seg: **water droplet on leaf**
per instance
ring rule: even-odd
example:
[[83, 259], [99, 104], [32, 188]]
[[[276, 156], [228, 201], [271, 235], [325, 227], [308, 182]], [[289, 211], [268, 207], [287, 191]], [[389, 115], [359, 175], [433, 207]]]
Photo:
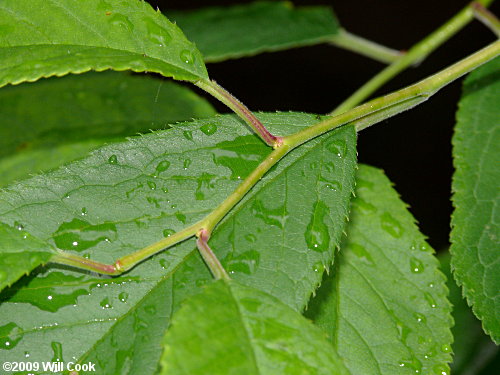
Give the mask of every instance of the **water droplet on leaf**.
[[172, 229], [166, 229], [164, 230], [163, 231], [163, 236], [165, 237], [169, 237], [174, 234], [176, 233], [176, 231]]
[[204, 134], [209, 135], [213, 135], [217, 130], [217, 125], [214, 123], [207, 123], [200, 127], [200, 129]]
[[108, 163], [114, 165], [118, 164], [118, 160], [117, 155], [113, 155], [115, 154], [111, 155], [108, 159]]
[[129, 296], [128, 293], [124, 292], [121, 292], [118, 297], [120, 301], [125, 303], [128, 299]]
[[165, 46], [170, 42], [172, 38], [168, 31], [162, 27], [158, 25], [155, 21], [147, 17], [144, 21], [146, 25], [147, 35], [151, 42], [161, 47]]
[[387, 212], [386, 212], [382, 215], [381, 220], [381, 225], [384, 230], [392, 236], [396, 238], [397, 238], [401, 237], [404, 231], [400, 224], [392, 215]]
[[194, 62], [194, 57], [191, 51], [187, 50], [183, 50], [182, 52], [181, 50], [180, 57], [181, 61], [187, 64], [192, 65]]
[[63, 360], [63, 355], [62, 344], [59, 342], [53, 341], [52, 340], [51, 345], [53, 351], [53, 355], [52, 362], [62, 362]]
[[100, 306], [104, 309], [112, 308], [112, 306], [110, 302], [108, 297], [104, 298], [100, 303]]
[[170, 162], [166, 160], [162, 161], [156, 166], [156, 171], [159, 173], [166, 171], [169, 167], [170, 166]]
[[307, 244], [309, 249], [319, 252], [323, 252], [329, 249], [330, 238], [327, 226], [325, 222], [325, 218], [329, 216], [329, 208], [321, 201], [316, 201], [313, 208], [313, 213], [311, 217], [310, 221], [306, 229], [305, 238]]
[[109, 22], [114, 26], [122, 28], [126, 30], [131, 31], [134, 29], [134, 26], [130, 20], [126, 16], [116, 13], [109, 17]]
[[23, 336], [23, 330], [15, 323], [12, 322], [7, 324], [0, 327], [0, 349], [9, 350], [15, 348], [18, 343], [22, 340]]
[[422, 262], [418, 259], [413, 257], [410, 260], [410, 269], [412, 273], [422, 273], [424, 270], [424, 266]]

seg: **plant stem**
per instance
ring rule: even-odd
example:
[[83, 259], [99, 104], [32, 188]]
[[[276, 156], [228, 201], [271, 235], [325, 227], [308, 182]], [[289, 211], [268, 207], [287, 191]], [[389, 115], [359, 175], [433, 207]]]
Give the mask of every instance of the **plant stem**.
[[230, 280], [230, 278], [226, 271], [221, 264], [216, 256], [208, 245], [209, 233], [207, 230], [203, 229], [198, 234], [197, 246], [205, 262], [209, 268], [213, 275], [216, 280], [222, 279], [226, 280]]
[[281, 137], [273, 136], [267, 129], [247, 107], [222, 87], [214, 81], [206, 80], [200, 80], [193, 83], [219, 100], [226, 105], [248, 124], [263, 141], [268, 145], [275, 148], [281, 144]]
[[499, 19], [479, 2], [475, 2], [471, 4], [475, 17], [494, 32], [498, 38], [500, 36], [500, 23]]
[[330, 43], [336, 46], [368, 57], [380, 62], [388, 64], [392, 63], [398, 60], [405, 52], [392, 49], [356, 35], [349, 32], [344, 29], [341, 29], [338, 34], [332, 37]]
[[[342, 113], [310, 127], [290, 136], [284, 138], [283, 144], [288, 145], [292, 148], [337, 127], [355, 120], [362, 121], [362, 129], [366, 127], [412, 107], [424, 101], [435, 93], [440, 89], [473, 69], [494, 58], [500, 53], [500, 41], [497, 41], [453, 65], [415, 84], [387, 95], [372, 100], [347, 112]], [[373, 116], [371, 119], [366, 116]]]
[[[367, 82], [336, 108], [330, 115], [337, 115], [351, 109], [362, 102], [384, 84], [406, 68], [425, 59], [428, 55], [454, 35], [466, 25], [474, 18], [473, 2], [463, 9], [447, 22], [421, 41], [414, 45], [407, 53], [403, 55], [396, 61], [384, 69]], [[477, 2], [484, 6], [491, 4], [495, 0], [481, 0]]]
[[348, 123], [353, 124], [358, 131], [397, 114], [425, 101], [443, 87], [475, 68], [500, 55], [500, 41], [497, 41], [468, 57], [434, 75], [423, 80], [413, 85], [387, 95], [373, 100], [354, 109], [321, 122], [294, 134], [283, 138], [281, 145], [274, 149], [244, 181], [224, 201], [202, 220], [172, 235], [129, 255], [121, 258], [112, 265], [108, 265], [92, 261], [73, 254], [62, 252], [55, 256], [51, 261], [104, 274], [117, 275], [128, 270], [153, 255], [175, 244], [195, 235], [199, 236], [198, 246], [205, 260], [216, 277], [224, 278], [220, 270], [212, 258], [216, 258], [206, 243], [211, 233], [215, 227], [223, 218], [265, 174], [273, 166], [290, 151], [304, 143], [318, 136]]

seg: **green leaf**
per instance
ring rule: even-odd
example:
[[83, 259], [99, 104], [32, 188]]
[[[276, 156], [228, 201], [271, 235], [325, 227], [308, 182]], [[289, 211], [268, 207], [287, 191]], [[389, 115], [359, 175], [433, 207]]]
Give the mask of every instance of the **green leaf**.
[[155, 79], [150, 77], [112, 72], [104, 72], [44, 80], [31, 85], [11, 86], [0, 90], [0, 181], [0, 185], [4, 185], [16, 179], [20, 179], [34, 173], [59, 166], [66, 162], [85, 156], [88, 152], [98, 146], [153, 129], [168, 129], [168, 124], [179, 121], [212, 116], [216, 113], [209, 103], [189, 90], [172, 82]]
[[[11, 225], [15, 221], [22, 223], [27, 231], [63, 250], [74, 251], [93, 260], [109, 263], [200, 220], [233, 191], [271, 150], [233, 116], [218, 116], [210, 119], [174, 125], [169, 130], [132, 138], [126, 142], [113, 144], [94, 151], [92, 156], [59, 169], [10, 186], [0, 193], [0, 221]], [[196, 248], [195, 241], [191, 238], [139, 265], [122, 277], [104, 279], [64, 269], [48, 269], [34, 276], [39, 293], [30, 297], [24, 291], [24, 280], [1, 295], [0, 315], [9, 317], [8, 324], [15, 324], [25, 335], [9, 353], [9, 358], [23, 358], [27, 350], [32, 361], [43, 361], [53, 357], [52, 342], [61, 347], [65, 359], [76, 357], [81, 362], [92, 360], [103, 363], [100, 373], [124, 373], [129, 368], [147, 368], [158, 362], [161, 351], [161, 338], [169, 322], [170, 315], [185, 298], [200, 292], [200, 286], [212, 279]], [[331, 264], [343, 228], [353, 184], [356, 156], [354, 127], [346, 126], [307, 143], [290, 153], [264, 177], [214, 231], [209, 243], [234, 279], [267, 292], [297, 310], [301, 310], [320, 281], [324, 267]], [[273, 131], [282, 134], [295, 132], [319, 121], [318, 116], [294, 113], [259, 114], [259, 118]], [[141, 315], [160, 310], [163, 318], [150, 323]], [[49, 310], [44, 296], [51, 295], [55, 307]], [[150, 337], [147, 348], [139, 350], [136, 346], [144, 346], [141, 337]], [[76, 296], [76, 303], [69, 297], [55, 299], [54, 295]], [[86, 337], [75, 341], [69, 337]]]
[[184, 36], [179, 28], [153, 9], [145, 1], [133, 0], [117, 2], [97, 0], [3, 0], [0, 6], [0, 60], [2, 67], [0, 71], [0, 87], [9, 83], [15, 84], [55, 75], [60, 76], [70, 73], [81, 73], [91, 70], [101, 71], [106, 69], [156, 72], [175, 79], [192, 81], [207, 77], [207, 73], [199, 52]]
[[227, 7], [213, 7], [187, 12], [168, 12], [169, 17], [177, 22], [190, 40], [194, 41], [203, 54], [205, 61], [212, 62], [252, 55], [267, 51], [275, 51], [290, 48], [318, 44], [329, 40], [339, 32], [339, 25], [330, 8], [326, 7], [295, 7], [289, 2], [271, 2], [267, 1]]
[[15, 222], [15, 228], [0, 222], [0, 291], [6, 287], [11, 285], [24, 275], [29, 273], [38, 266], [47, 263], [54, 253], [53, 248], [27, 233], [21, 224]]
[[455, 210], [452, 216], [451, 248], [452, 266], [456, 280], [463, 288], [464, 294], [477, 317], [482, 320], [484, 329], [496, 343], [500, 343], [500, 253], [498, 249], [498, 234], [500, 230], [497, 218], [499, 214], [498, 208], [500, 204], [498, 188], [500, 173], [497, 163], [500, 152], [500, 123], [498, 115], [498, 104], [500, 100], [500, 81], [498, 73], [500, 68], [500, 58], [496, 58], [470, 75], [465, 82], [464, 90], [457, 114], [457, 123], [453, 143], [454, 166], [456, 170], [453, 179], [453, 202]]
[[352, 205], [346, 240], [342, 243], [340, 255], [336, 260], [335, 270], [324, 280], [306, 314], [327, 332], [340, 356], [344, 359], [347, 367], [353, 374], [448, 374], [447, 364], [451, 359], [451, 307], [446, 297], [447, 291], [444, 278], [438, 268], [438, 262], [424, 238], [415, 225], [414, 221], [382, 172], [372, 167], [360, 166], [357, 176], [356, 199], [352, 200]]
[[326, 339], [322, 332], [299, 314], [275, 298], [258, 290], [241, 285], [233, 281], [229, 282], [218, 281], [204, 288], [203, 292], [187, 300], [174, 317], [164, 340], [165, 349], [162, 358], [162, 374], [187, 374], [191, 375], [202, 374], [317, 374], [349, 374], [340, 359]]
[[447, 286], [449, 290], [449, 299], [453, 307], [453, 317], [455, 323], [452, 332], [454, 338], [454, 342], [452, 346], [454, 357], [451, 366], [451, 373], [455, 375], [468, 374], [479, 374], [495, 357], [500, 355], [499, 349], [482, 330], [480, 321], [475, 317], [462, 296], [461, 290], [454, 282], [450, 267], [451, 255], [447, 252], [439, 256], [441, 267], [447, 278]]

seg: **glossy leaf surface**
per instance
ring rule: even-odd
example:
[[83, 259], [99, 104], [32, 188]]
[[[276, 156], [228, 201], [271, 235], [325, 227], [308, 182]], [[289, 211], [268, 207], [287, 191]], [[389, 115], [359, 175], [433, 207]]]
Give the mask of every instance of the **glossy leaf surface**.
[[500, 257], [498, 235], [500, 228], [498, 220], [500, 200], [498, 186], [500, 171], [498, 167], [498, 155], [500, 155], [500, 120], [498, 114], [498, 103], [500, 103], [500, 58], [496, 58], [470, 75], [465, 82], [463, 94], [459, 104], [456, 129], [453, 139], [453, 151], [455, 170], [453, 178], [453, 202], [455, 210], [452, 216], [452, 227], [451, 240], [452, 268], [458, 284], [462, 286], [467, 299], [477, 317], [483, 321], [483, 327], [496, 343], [500, 343]]
[[205, 61], [212, 62], [252, 55], [267, 51], [273, 51], [315, 44], [327, 41], [339, 32], [339, 25], [330, 8], [324, 7], [296, 7], [290, 2], [273, 2], [267, 1], [227, 7], [211, 7], [190, 12], [167, 12], [168, 16], [177, 22], [188, 37], [194, 42], [204, 55]]
[[208, 77], [199, 51], [185, 38], [180, 29], [159, 13], [154, 11], [147, 2], [135, 0], [122, 1], [86, 0], [3, 0], [0, 5], [0, 62], [3, 68], [0, 72], [0, 87], [10, 83], [15, 84], [55, 75], [60, 76], [70, 73], [80, 73], [92, 70], [102, 71], [108, 69], [118, 70], [149, 71], [182, 80], [195, 80]]
[[[17, 221], [29, 232], [58, 248], [108, 263], [152, 243], [201, 219], [226, 197], [258, 164], [271, 150], [233, 116], [219, 116], [209, 119], [174, 125], [169, 130], [133, 138], [126, 142], [113, 144], [94, 151], [92, 156], [49, 173], [10, 186], [0, 194], [0, 220], [10, 225]], [[106, 363], [106, 373], [121, 373], [128, 369], [148, 368], [158, 361], [161, 351], [160, 341], [172, 313], [186, 297], [200, 292], [200, 286], [212, 279], [191, 238], [141, 264], [122, 277], [104, 279], [65, 269], [51, 268], [20, 282], [3, 293], [0, 314], [11, 317], [12, 323], [25, 335], [9, 353], [9, 358], [22, 358], [27, 350], [34, 362], [52, 356], [52, 342], [61, 347], [65, 358]], [[355, 165], [355, 131], [350, 125], [307, 143], [289, 154], [263, 178], [215, 230], [209, 242], [234, 280], [267, 292], [294, 309], [301, 311], [320, 280], [323, 268], [331, 263], [343, 228], [352, 189]], [[294, 132], [319, 120], [316, 116], [303, 114], [260, 114], [261, 119], [274, 131], [282, 134]], [[134, 346], [148, 336], [149, 347], [135, 351]], [[77, 339], [86, 332], [86, 342]], [[29, 293], [35, 286], [39, 293]]]
[[26, 177], [30, 174], [56, 167], [66, 162], [85, 156], [91, 150], [101, 145], [141, 133], [168, 128], [170, 124], [179, 121], [212, 116], [216, 113], [208, 102], [187, 89], [172, 82], [155, 79], [151, 77], [112, 72], [101, 72], [47, 79], [33, 84], [7, 87], [0, 90], [0, 181], [0, 185], [5, 185], [9, 182]]
[[162, 374], [190, 375], [203, 374], [263, 374], [323, 374], [327, 375], [348, 374], [340, 359], [321, 331], [298, 313], [275, 298], [258, 290], [241, 285], [235, 282], [218, 281], [204, 288], [203, 292], [187, 300], [174, 317], [164, 340], [164, 352], [162, 356]]
[[482, 330], [481, 323], [474, 315], [462, 295], [461, 288], [456, 285], [450, 267], [451, 255], [447, 252], [439, 256], [440, 263], [443, 271], [447, 277], [447, 286], [449, 290], [449, 299], [453, 307], [453, 311], [454, 325], [452, 329], [454, 340], [452, 347], [453, 351], [453, 361], [451, 365], [451, 374], [456, 375], [476, 374], [486, 375], [491, 373], [487, 367], [494, 365], [494, 358], [500, 359], [500, 350]]
[[414, 220], [382, 172], [372, 167], [360, 166], [357, 175], [356, 197], [352, 202], [350, 221], [347, 228], [347, 239], [343, 243], [333, 271], [324, 280], [306, 314], [325, 330], [349, 370], [355, 374], [449, 374], [448, 363], [451, 359], [451, 307], [447, 299], [447, 290], [444, 277], [438, 268], [439, 264], [432, 251], [415, 225]]
[[54, 253], [54, 249], [50, 247], [45, 243], [33, 237], [24, 231], [24, 227], [20, 223], [15, 223], [14, 228], [3, 223], [0, 223], [0, 251], [1, 255], [0, 260], [0, 291], [6, 287], [12, 284], [24, 275], [29, 273], [38, 266], [48, 262]]

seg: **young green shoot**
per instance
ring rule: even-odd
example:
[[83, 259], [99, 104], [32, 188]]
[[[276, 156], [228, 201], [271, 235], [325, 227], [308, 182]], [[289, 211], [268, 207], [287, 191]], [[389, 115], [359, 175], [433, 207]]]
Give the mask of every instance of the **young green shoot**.
[[216, 278], [225, 278], [225, 273], [207, 243], [209, 236], [220, 221], [273, 166], [290, 151], [304, 143], [327, 132], [346, 124], [352, 124], [359, 131], [413, 107], [425, 101], [442, 88], [470, 71], [494, 58], [500, 54], [500, 41], [497, 41], [451, 66], [417, 83], [387, 95], [372, 100], [351, 110], [325, 120], [296, 133], [280, 139], [280, 143], [275, 148], [243, 182], [216, 208], [202, 220], [172, 235], [127, 256], [121, 258], [112, 265], [108, 265], [92, 261], [76, 255], [63, 252], [58, 253], [51, 261], [103, 274], [118, 275], [132, 268], [151, 256], [164, 250], [179, 242], [194, 236], [198, 236], [198, 247], [210, 269]]

